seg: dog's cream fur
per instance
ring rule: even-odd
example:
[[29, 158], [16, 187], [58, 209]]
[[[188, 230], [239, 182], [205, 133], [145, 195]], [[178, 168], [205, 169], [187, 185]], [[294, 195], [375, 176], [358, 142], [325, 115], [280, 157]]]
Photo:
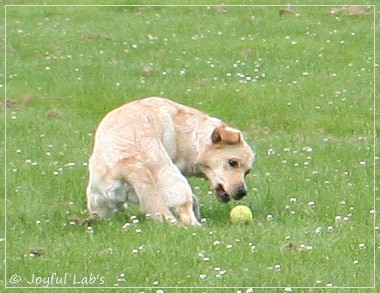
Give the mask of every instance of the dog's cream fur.
[[127, 200], [137, 202], [143, 212], [149, 214], [155, 219], [175, 222], [175, 214], [184, 225], [199, 225], [200, 216], [198, 202], [185, 176], [205, 176], [210, 182], [211, 186], [221, 201], [226, 202], [231, 198], [239, 199], [246, 194], [245, 176], [251, 168], [254, 156], [252, 151], [238, 130], [228, 127], [220, 120], [209, 116], [195, 109], [179, 104], [167, 99], [153, 97], [128, 103], [108, 113], [100, 123], [95, 135], [93, 152], [89, 161], [89, 183], [87, 189], [87, 203], [90, 213], [103, 217], [109, 216], [113, 211], [122, 209]]

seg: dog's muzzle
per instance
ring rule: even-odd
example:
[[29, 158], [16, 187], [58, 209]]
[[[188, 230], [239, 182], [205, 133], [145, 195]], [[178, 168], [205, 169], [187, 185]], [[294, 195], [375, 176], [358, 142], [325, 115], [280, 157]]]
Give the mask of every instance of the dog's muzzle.
[[247, 193], [246, 189], [242, 186], [238, 188], [237, 193], [232, 197], [236, 200], [238, 200], [244, 197]]
[[[220, 184], [216, 187], [215, 191], [217, 195], [219, 201], [226, 203], [230, 201], [231, 197], [225, 190], [221, 184]], [[238, 188], [236, 192], [232, 197], [233, 199], [238, 200], [239, 200], [244, 197], [247, 193], [246, 189], [242, 186]]]
[[220, 202], [226, 203], [230, 201], [230, 197], [227, 192], [226, 192], [221, 184], [220, 184], [216, 187], [215, 191], [217, 195], [219, 201], [222, 201]]

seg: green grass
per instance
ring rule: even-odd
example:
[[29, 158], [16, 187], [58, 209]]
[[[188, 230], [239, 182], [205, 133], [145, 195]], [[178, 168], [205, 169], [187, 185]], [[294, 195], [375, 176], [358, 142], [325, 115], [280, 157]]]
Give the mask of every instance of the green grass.
[[[44, 7], [7, 7], [6, 97], [11, 102], [6, 111], [6, 277], [3, 286], [42, 287], [43, 283], [28, 283], [33, 277], [66, 276], [66, 284], [49, 284], [61, 287], [152, 287], [133, 291], [155, 292], [161, 287], [237, 287], [225, 291], [234, 292], [245, 287], [268, 287], [262, 291], [280, 291], [270, 287], [371, 287], [374, 282], [374, 251], [378, 251], [379, 239], [374, 243], [373, 124], [373, 16], [327, 15], [328, 7], [292, 7], [300, 16], [280, 15], [278, 7]], [[144, 219], [135, 205], [108, 220], [92, 224], [92, 234], [83, 226], [69, 224], [71, 217], [86, 218], [84, 192], [87, 182], [86, 163], [92, 148], [92, 135], [100, 119], [110, 110], [126, 102], [151, 95], [160, 95], [203, 110], [243, 130], [258, 157], [255, 166], [248, 178], [249, 196], [242, 200], [254, 212], [254, 224], [246, 226], [231, 225], [228, 220], [229, 209], [238, 202], [222, 205], [209, 193], [207, 181], [194, 178], [189, 179], [201, 201], [201, 211], [206, 220], [201, 228], [184, 228], [158, 224]], [[121, 228], [135, 216], [139, 220], [126, 231]], [[41, 256], [31, 257], [28, 253], [37, 248], [44, 248]], [[18, 284], [10, 284], [13, 274], [22, 278]], [[204, 292], [208, 289], [183, 289], [187, 292]], [[148, 64], [153, 72], [143, 72]]]

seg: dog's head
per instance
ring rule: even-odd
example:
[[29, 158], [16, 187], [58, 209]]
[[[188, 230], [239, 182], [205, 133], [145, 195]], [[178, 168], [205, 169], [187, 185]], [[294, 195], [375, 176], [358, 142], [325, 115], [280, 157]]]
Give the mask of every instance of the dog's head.
[[247, 191], [245, 180], [246, 176], [252, 167], [254, 156], [253, 151], [245, 141], [242, 134], [238, 130], [224, 126], [214, 129], [211, 135], [211, 143], [207, 144], [198, 158], [198, 165], [200, 170], [209, 181], [212, 188], [221, 202], [228, 202], [231, 198], [239, 200], [246, 195]]

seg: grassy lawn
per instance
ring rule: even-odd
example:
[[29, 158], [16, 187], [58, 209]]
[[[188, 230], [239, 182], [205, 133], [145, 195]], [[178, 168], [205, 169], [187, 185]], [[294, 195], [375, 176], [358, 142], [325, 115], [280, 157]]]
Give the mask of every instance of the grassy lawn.
[[[229, 7], [7, 7], [6, 63], [6, 111], [6, 203], [6, 239], [1, 239], [6, 249], [6, 274], [2, 287], [150, 287], [130, 290], [136, 292], [175, 292], [163, 287], [232, 287], [225, 292], [243, 292], [252, 287], [266, 287], [262, 292], [298, 291], [310, 292], [306, 287], [371, 287], [374, 283], [374, 252], [379, 252], [379, 224], [374, 207], [379, 200], [378, 193], [374, 199], [374, 127], [374, 91], [374, 59], [373, 8], [363, 7], [352, 13], [343, 7], [330, 11], [333, 7]], [[239, 202], [220, 204], [208, 191], [208, 184], [202, 179], [190, 178], [192, 185], [201, 202], [201, 212], [205, 220], [202, 228], [187, 228], [162, 225], [146, 220], [135, 205], [105, 221], [93, 223], [88, 226], [76, 223], [86, 217], [85, 190], [87, 179], [86, 164], [92, 148], [93, 134], [100, 119], [110, 110], [128, 101], [154, 95], [163, 96], [207, 112], [242, 130], [257, 154], [255, 166], [248, 178], [249, 195], [240, 202], [250, 207], [254, 215], [254, 225], [232, 225], [228, 218], [229, 210]], [[208, 288], [182, 289], [186, 292], [207, 292]], [[2, 149], [5, 144], [2, 127]], [[365, 289], [349, 289], [354, 293]]]

